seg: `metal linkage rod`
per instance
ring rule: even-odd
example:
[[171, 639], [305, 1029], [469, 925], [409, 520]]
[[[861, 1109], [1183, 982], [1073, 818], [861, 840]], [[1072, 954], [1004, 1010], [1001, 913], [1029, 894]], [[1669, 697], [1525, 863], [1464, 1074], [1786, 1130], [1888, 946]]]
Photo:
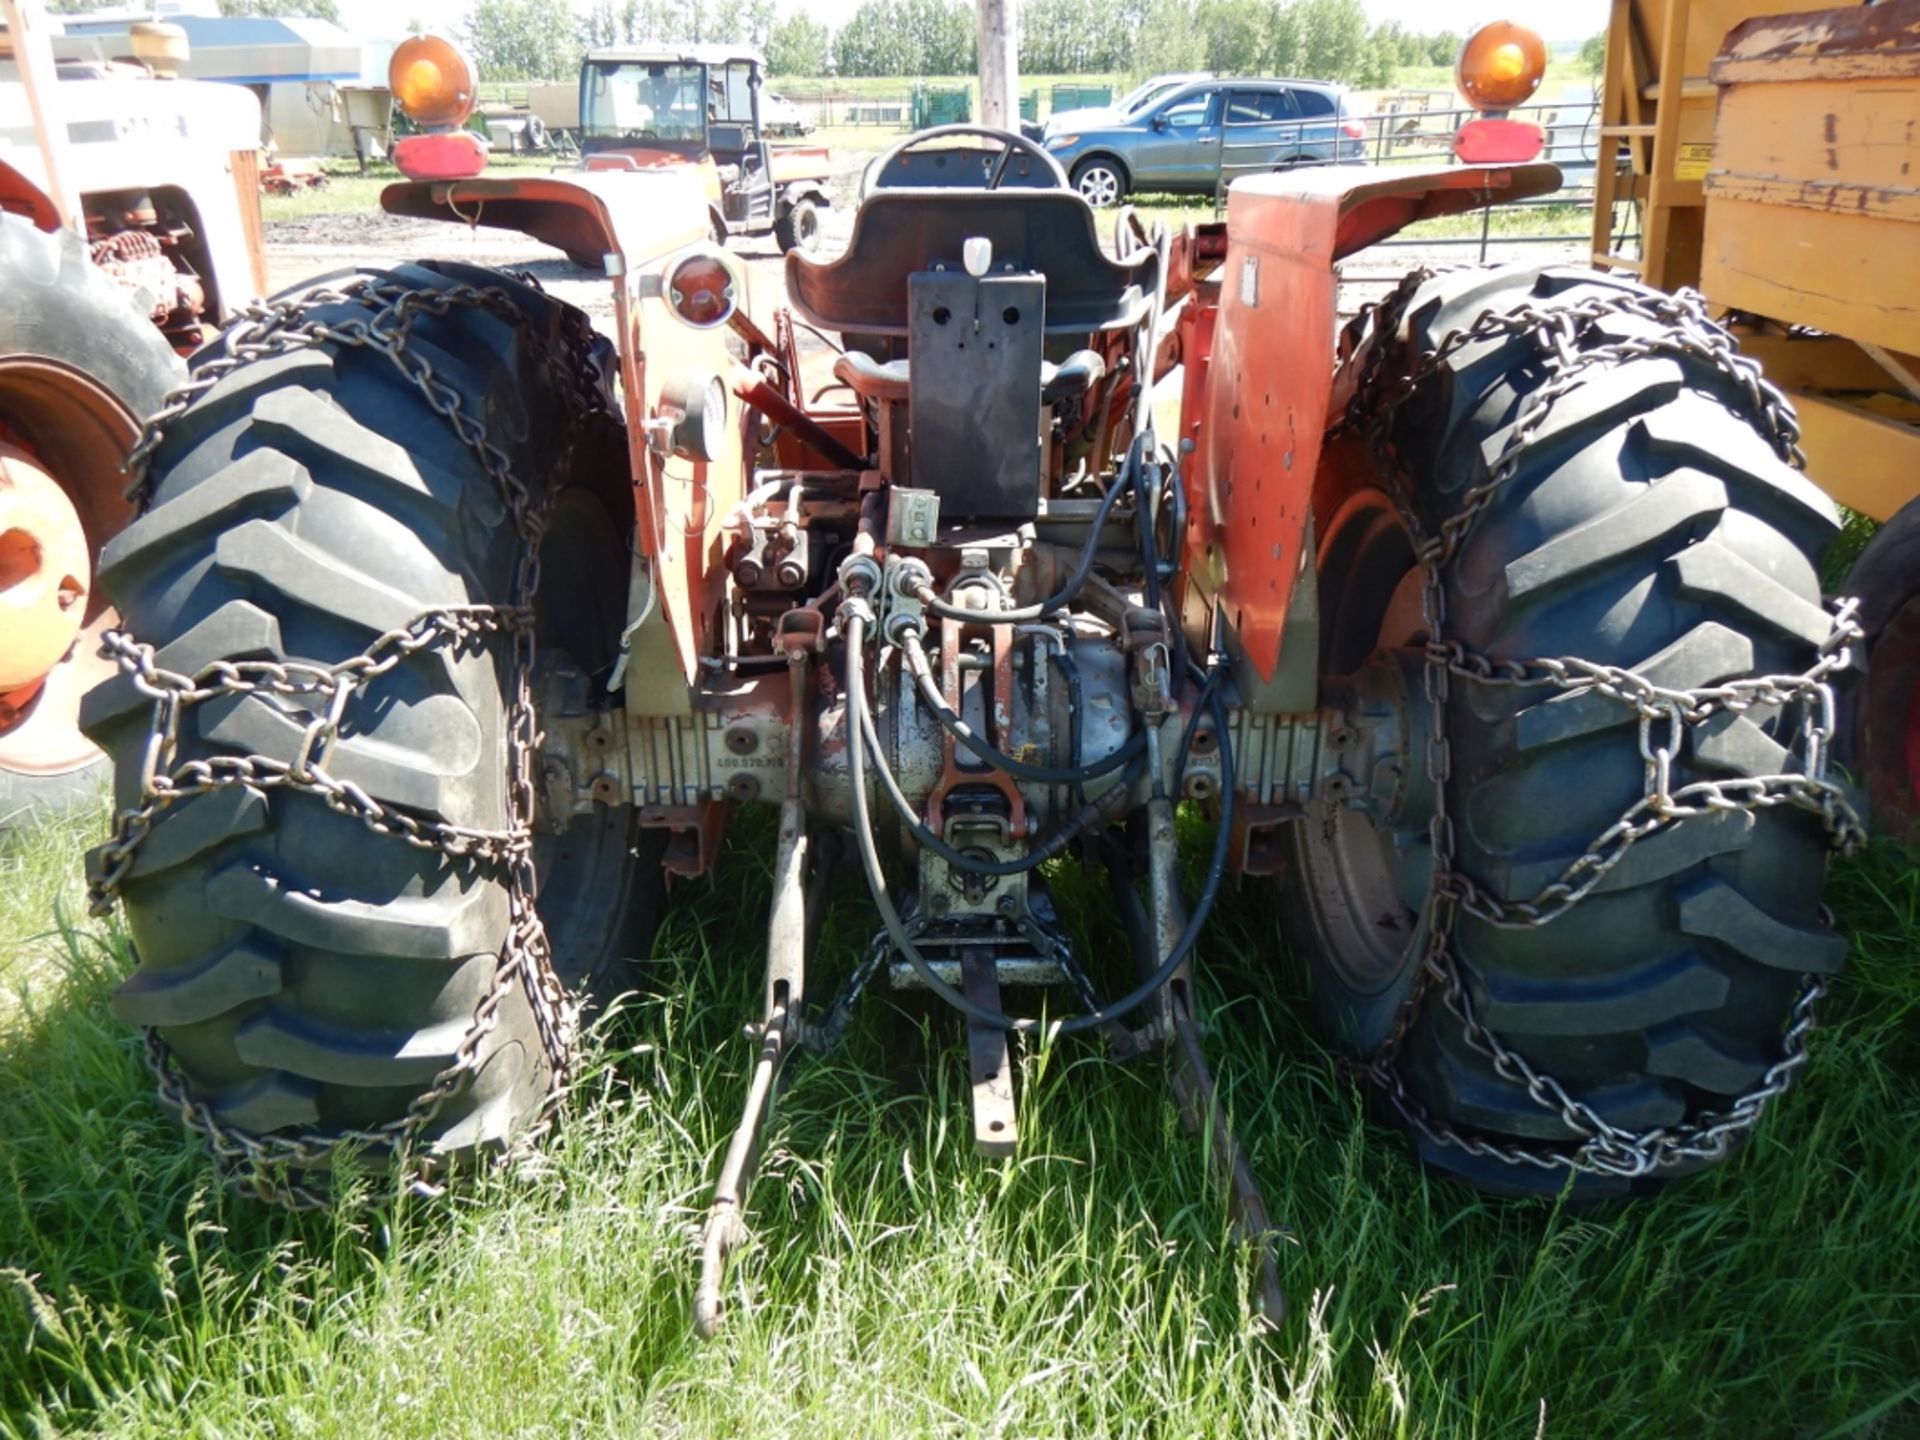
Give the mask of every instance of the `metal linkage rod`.
[[792, 717], [769, 929], [764, 1019], [759, 1027], [760, 1054], [754, 1068], [740, 1122], [730, 1142], [702, 1232], [700, 1276], [693, 1303], [694, 1329], [703, 1338], [711, 1338], [721, 1326], [725, 1307], [722, 1290], [727, 1258], [744, 1234], [743, 1212], [786, 1058], [797, 1039], [804, 998], [805, 968], [808, 934], [806, 814], [802, 786], [807, 717], [810, 706], [807, 650], [796, 645], [788, 651]]

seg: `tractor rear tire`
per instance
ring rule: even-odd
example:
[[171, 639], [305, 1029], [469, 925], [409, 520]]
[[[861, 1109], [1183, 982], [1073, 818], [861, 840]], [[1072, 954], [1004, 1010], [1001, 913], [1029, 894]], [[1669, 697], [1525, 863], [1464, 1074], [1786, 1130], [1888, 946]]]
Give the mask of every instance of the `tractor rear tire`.
[[[1570, 655], [1629, 668], [1676, 689], [1809, 669], [1829, 631], [1816, 562], [1839, 527], [1833, 503], [1775, 453], [1737, 384], [1706, 360], [1665, 354], [1597, 364], [1551, 406], [1445, 573], [1447, 633], [1474, 653], [1513, 661]], [[1689, 1124], [1756, 1086], [1776, 1059], [1806, 976], [1837, 971], [1847, 950], [1821, 914], [1828, 837], [1817, 816], [1782, 807], [1708, 812], [1639, 842], [1574, 909], [1537, 928], [1498, 928], [1461, 914], [1451, 949], [1478, 1017], [1502, 1042], [1622, 1131]], [[1453, 678], [1446, 716], [1456, 867], [1504, 902], [1530, 900], [1643, 795], [1644, 775], [1633, 711], [1596, 693], [1502, 687]], [[1432, 857], [1424, 819], [1397, 833], [1331, 801], [1291, 827], [1285, 918], [1292, 952], [1306, 964], [1317, 1017], [1338, 1046], [1365, 1057], [1383, 1045], [1419, 968]], [[1316, 488], [1324, 674], [1354, 674], [1373, 652], [1409, 655], [1409, 706], [1423, 706], [1421, 576], [1371, 446], [1351, 432], [1330, 444]], [[1425, 1163], [1480, 1188], [1505, 1193], [1557, 1193], [1566, 1171], [1507, 1164], [1435, 1138], [1438, 1128], [1503, 1145], [1572, 1152], [1580, 1133], [1493, 1069], [1434, 991], [1421, 1007], [1394, 1066], [1412, 1099], [1438, 1125], [1412, 1129]], [[1385, 423], [1421, 527], [1430, 535], [1487, 476], [1525, 398], [1551, 374], [1531, 333], [1477, 341], [1456, 352]], [[1487, 311], [1560, 310], [1641, 287], [1583, 270], [1512, 268], [1432, 277], [1406, 303], [1398, 333], [1360, 333], [1344, 365], [1352, 377], [1385, 345], [1388, 375], [1400, 374]], [[1798, 717], [1760, 706], [1692, 729], [1673, 784], [1785, 771]], [[1592, 1198], [1652, 1187], [1699, 1164], [1691, 1158], [1644, 1179], [1580, 1172], [1574, 1193]], [[1606, 338], [1647, 334], [1656, 321], [1616, 316], [1600, 324]], [[1424, 747], [1414, 743], [1403, 763], [1426, 776]]]
[[[90, 555], [96, 554], [132, 513], [120, 496], [125, 481], [110, 467], [98, 466], [92, 444], [83, 452], [74, 442], [95, 432], [111, 451], [120, 448], [104, 431], [130, 434], [186, 376], [184, 364], [147, 316], [136, 295], [91, 264], [85, 242], [69, 231], [44, 232], [19, 215], [0, 215], [0, 383], [0, 437], [25, 448], [60, 482], [77, 509]], [[77, 702], [95, 674], [98, 630], [112, 619], [95, 589], [80, 636], [10, 731], [0, 732], [0, 829], [28, 815], [56, 813], [96, 799], [105, 789], [110, 764], [76, 729]], [[48, 403], [52, 377], [28, 376], [7, 365], [38, 358], [76, 372], [106, 391], [105, 408], [123, 412], [114, 418], [87, 412], [97, 405]]]
[[[162, 1040], [191, 1098], [218, 1126], [251, 1135], [320, 1139], [397, 1122], [453, 1059], [498, 973], [508, 933], [508, 888], [501, 871], [379, 834], [309, 791], [231, 787], [194, 795], [161, 811], [119, 890], [139, 963], [114, 1008]], [[242, 363], [169, 423], [152, 468], [152, 507], [109, 546], [101, 569], [131, 635], [155, 647], [161, 667], [191, 675], [222, 659], [339, 663], [431, 607], [509, 603], [523, 541], [493, 478], [415, 383], [378, 351], [328, 343]], [[621, 433], [610, 415], [580, 417], [544, 344], [581, 317], [534, 289], [472, 266], [404, 266], [381, 278], [427, 293], [465, 284], [503, 290], [521, 321], [472, 307], [414, 315], [408, 344], [504, 451], [514, 475], [555, 500], [536, 612], [540, 654], [557, 645], [601, 683], [617, 642], [632, 518]], [[475, 643], [429, 647], [369, 682], [347, 709], [328, 772], [420, 820], [497, 831], [511, 824], [507, 766], [513, 647], [497, 633]], [[543, 918], [561, 977], [587, 985], [646, 944], [658, 883], [634, 914], [627, 899], [651, 852], [636, 855], [632, 809], [610, 809], [555, 837], [536, 836]], [[445, 1159], [501, 1151], [545, 1111], [552, 1071], [525, 985], [510, 986], [468, 1080], [410, 1140], [416, 1153]], [[308, 712], [257, 693], [210, 699], [182, 711], [181, 760], [263, 755], [286, 761]], [[123, 676], [88, 696], [87, 727], [116, 761], [118, 805], [135, 805], [152, 708]], [[366, 308], [342, 302], [311, 311], [311, 321], [366, 320]], [[575, 464], [555, 472], [573, 437]], [[598, 529], [597, 545], [569, 543]]]
[[1845, 759], [1866, 791], [1874, 829], [1910, 847], [1920, 848], [1920, 500], [1909, 503], [1881, 526], [1850, 569], [1844, 592], [1861, 602], [1857, 617], [1865, 636], [1866, 679], [1859, 693], [1849, 698]]

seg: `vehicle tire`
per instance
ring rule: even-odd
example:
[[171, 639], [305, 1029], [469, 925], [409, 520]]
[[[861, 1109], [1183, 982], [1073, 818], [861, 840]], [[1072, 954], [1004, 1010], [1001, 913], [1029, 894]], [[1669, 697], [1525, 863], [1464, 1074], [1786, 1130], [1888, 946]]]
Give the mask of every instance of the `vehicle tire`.
[[[452, 1061], [501, 972], [510, 903], [504, 869], [413, 846], [301, 789], [227, 787], [192, 795], [160, 811], [119, 887], [139, 967], [114, 1000], [119, 1015], [157, 1036], [204, 1123], [257, 1136], [312, 1141], [396, 1124]], [[108, 547], [101, 571], [133, 637], [154, 647], [161, 667], [191, 674], [224, 659], [336, 665], [431, 607], [509, 603], [524, 543], [495, 480], [417, 385], [379, 351], [327, 343], [240, 363], [168, 425], [151, 470], [152, 506]], [[547, 343], [585, 319], [536, 290], [474, 266], [407, 265], [376, 278], [426, 293], [482, 286], [507, 299], [510, 314], [457, 304], [412, 315], [409, 346], [503, 451], [513, 474], [553, 500], [535, 609], [538, 648], [568, 648], [600, 697], [619, 631], [632, 514], [621, 433], [610, 413], [585, 410]], [[497, 633], [469, 643], [433, 645], [369, 681], [346, 708], [327, 772], [413, 819], [497, 831], [512, 824], [506, 760], [513, 677], [510, 639]], [[633, 811], [614, 809], [535, 845], [543, 869], [541, 907], [558, 971], [584, 985], [642, 943], [653, 912], [628, 913], [628, 890], [649, 857], [634, 855]], [[416, 1154], [442, 1160], [501, 1150], [545, 1112], [554, 1073], [526, 983], [509, 985], [468, 1078], [409, 1140]], [[288, 761], [310, 712], [258, 693], [221, 695], [182, 709], [178, 760], [228, 764], [252, 754]], [[87, 697], [86, 726], [115, 759], [118, 804], [135, 805], [152, 708], [123, 676]], [[367, 322], [369, 308], [348, 300], [313, 308], [311, 322]], [[195, 363], [222, 358], [220, 341]]]
[[[58, 482], [73, 507], [87, 561], [132, 517], [118, 472], [142, 421], [185, 376], [185, 366], [151, 322], [138, 296], [91, 264], [85, 242], [69, 231], [44, 232], [19, 215], [0, 215], [0, 390], [0, 436]], [[88, 571], [80, 633], [42, 685], [7, 710], [9, 723], [0, 724], [0, 828], [33, 813], [57, 812], [98, 798], [110, 770], [105, 757], [78, 730], [78, 705], [84, 690], [106, 674], [95, 657], [99, 634], [113, 616]]]
[[798, 199], [775, 220], [775, 237], [782, 253], [798, 249], [805, 253], [811, 253], [817, 248], [819, 235], [819, 219], [815, 203], [809, 199]]
[[1103, 155], [1083, 160], [1072, 170], [1071, 181], [1074, 189], [1093, 209], [1110, 208], [1120, 203], [1127, 195], [1128, 185], [1126, 175], [1119, 163]]
[[1857, 617], [1865, 636], [1866, 678], [1846, 707], [1846, 743], [1842, 758], [1867, 792], [1874, 829], [1910, 846], [1920, 846], [1920, 502], [1910, 502], [1880, 527], [1849, 571], [1844, 593], [1861, 601]]
[[[1447, 635], [1473, 653], [1513, 661], [1573, 655], [1631, 670], [1685, 690], [1747, 676], [1806, 672], [1829, 633], [1816, 562], [1839, 525], [1832, 502], [1775, 454], [1740, 385], [1703, 358], [1666, 353], [1594, 365], [1550, 406], [1444, 574]], [[1690, 1123], [1756, 1087], [1777, 1058], [1807, 977], [1837, 971], [1847, 951], [1819, 907], [1828, 838], [1817, 816], [1785, 807], [1710, 811], [1638, 842], [1574, 909], [1539, 928], [1500, 928], [1461, 913], [1450, 950], [1477, 1016], [1500, 1041], [1619, 1129], [1636, 1132]], [[1445, 713], [1456, 868], [1501, 902], [1531, 901], [1643, 795], [1645, 780], [1633, 710], [1594, 692], [1484, 684], [1454, 676]], [[1397, 824], [1389, 806], [1377, 821], [1329, 799], [1289, 828], [1284, 915], [1292, 952], [1306, 966], [1317, 1019], [1339, 1047], [1365, 1057], [1383, 1046], [1419, 969], [1433, 859], [1425, 818]], [[1325, 691], [1340, 694], [1375, 656], [1373, 694], [1398, 692], [1418, 737], [1425, 654], [1421, 575], [1363, 420], [1328, 443], [1315, 493]], [[1425, 1163], [1481, 1188], [1510, 1193], [1555, 1193], [1566, 1172], [1505, 1163], [1436, 1139], [1435, 1128], [1504, 1146], [1571, 1153], [1579, 1132], [1493, 1069], [1433, 987], [1393, 1065], [1411, 1100], [1434, 1124], [1413, 1134]], [[1523, 402], [1551, 374], [1533, 331], [1468, 343], [1383, 422], [1423, 532], [1431, 534], [1489, 474]], [[1487, 312], [1563, 311], [1590, 301], [1653, 293], [1585, 270], [1513, 268], [1445, 274], [1419, 285], [1391, 333], [1360, 329], [1341, 383], [1384, 358], [1394, 376]], [[1798, 706], [1760, 706], [1691, 728], [1672, 783], [1781, 773], [1797, 738]], [[1642, 1180], [1581, 1172], [1575, 1193], [1595, 1197], [1650, 1187], [1700, 1164], [1687, 1158]], [[1580, 335], [1579, 347], [1658, 332], [1660, 321], [1614, 314]], [[1411, 788], [1426, 783], [1425, 742], [1413, 737], [1398, 758]]]

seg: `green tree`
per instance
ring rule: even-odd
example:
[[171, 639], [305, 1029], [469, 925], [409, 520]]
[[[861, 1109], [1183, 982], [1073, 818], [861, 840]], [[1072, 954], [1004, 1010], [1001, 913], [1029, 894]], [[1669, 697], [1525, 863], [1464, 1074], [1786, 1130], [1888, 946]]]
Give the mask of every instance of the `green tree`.
[[1264, 73], [1277, 76], [1294, 76], [1302, 73], [1303, 32], [1302, 18], [1298, 5], [1282, 3], [1275, 2], [1268, 7], [1261, 67]]
[[1203, 69], [1206, 56], [1204, 39], [1196, 25], [1192, 6], [1185, 0], [1153, 0], [1141, 23], [1134, 61], [1134, 72], [1141, 75]]
[[804, 12], [797, 11], [773, 26], [765, 48], [769, 72], [776, 75], [816, 76], [825, 72], [831, 37], [825, 25]]
[[1599, 74], [1604, 67], [1606, 55], [1607, 34], [1604, 30], [1590, 37], [1582, 43], [1577, 56], [1577, 65], [1588, 74]]
[[1353, 84], [1370, 89], [1384, 89], [1392, 86], [1400, 61], [1400, 43], [1398, 37], [1376, 31], [1367, 42], [1360, 70], [1350, 78]]
[[219, 13], [224, 16], [243, 16], [286, 18], [316, 18], [337, 24], [341, 22], [336, 0], [218, 0]]
[[577, 74], [583, 47], [568, 0], [479, 0], [464, 22], [465, 37], [484, 80], [533, 80], [566, 78]]
[[865, 0], [833, 39], [833, 51], [839, 73], [854, 76], [957, 75], [971, 73], [975, 66], [974, 10], [966, 0]]
[[1297, 0], [1292, 8], [1299, 16], [1301, 43], [1298, 73], [1304, 77], [1337, 81], [1350, 79], [1358, 74], [1364, 65], [1368, 38], [1368, 24], [1361, 0]]

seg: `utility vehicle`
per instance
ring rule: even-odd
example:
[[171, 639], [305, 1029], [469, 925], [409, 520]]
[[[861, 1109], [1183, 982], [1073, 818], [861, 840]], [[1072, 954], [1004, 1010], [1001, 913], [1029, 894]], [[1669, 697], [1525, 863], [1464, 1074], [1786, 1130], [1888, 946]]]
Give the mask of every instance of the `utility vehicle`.
[[820, 211], [830, 207], [831, 154], [824, 146], [770, 143], [770, 135], [792, 128], [791, 105], [770, 116], [764, 89], [764, 65], [757, 53], [726, 45], [595, 50], [582, 63], [579, 106], [582, 165], [589, 170], [645, 171], [668, 165], [696, 169], [706, 190], [714, 237], [774, 234], [782, 250], [813, 249], [818, 239]]
[[[511, 1156], [554, 1119], [580, 1000], [629, 985], [670, 880], [704, 875], [736, 810], [778, 807], [773, 881], [751, 1083], [705, 1225], [696, 1325], [717, 1326], [767, 1114], [791, 1055], [834, 1043], [868, 984], [920, 988], [964, 1017], [977, 1147], [998, 1156], [1018, 1145], [1016, 1049], [1044, 1030], [1131, 1060], [1164, 1058], [1188, 1123], [1206, 1132], [1241, 1233], [1258, 1246], [1262, 1313], [1282, 1309], [1272, 1218], [1215, 1097], [1198, 1023], [1209, 914], [1228, 883], [1267, 892], [1330, 1040], [1353, 1056], [1430, 1167], [1493, 1191], [1604, 1196], [1645, 1189], [1726, 1157], [1803, 1065], [1817, 999], [1846, 951], [1819, 906], [1826, 855], [1860, 830], [1825, 761], [1853, 627], [1822, 605], [1816, 567], [1837, 511], [1793, 466], [1793, 417], [1696, 304], [1579, 268], [1417, 273], [1336, 334], [1335, 263], [1411, 221], [1549, 192], [1558, 178], [1496, 117], [1514, 159], [1426, 170], [1309, 169], [1236, 182], [1222, 223], [1157, 234], [1123, 211], [1110, 247], [1052, 157], [1021, 135], [960, 125], [907, 137], [876, 163], [842, 255], [785, 257], [785, 306], [760, 308], [738, 263], [708, 241], [705, 193], [692, 173], [509, 176], [390, 187], [390, 213], [508, 227], [607, 261], [610, 335], [520, 277], [444, 261], [362, 272], [286, 294], [233, 327], [149, 424], [135, 522], [107, 547], [101, 570], [125, 622], [105, 643], [121, 673], [88, 697], [86, 725], [117, 757], [118, 819], [90, 863], [95, 904], [123, 904], [140, 965], [115, 1003], [142, 1030], [161, 1092], [253, 1194], [320, 1205], [347, 1152], [429, 1190], [462, 1166]], [[1093, 955], [1062, 925], [1048, 891], [1054, 860], [1104, 871], [1131, 954]], [[835, 865], [858, 867], [873, 900], [871, 945], [824, 954], [817, 923]], [[1531, 93], [1535, 52], [1498, 31], [1466, 72], [1492, 113]], [[1174, 813], [1184, 803], [1214, 822], [1189, 891]]]

